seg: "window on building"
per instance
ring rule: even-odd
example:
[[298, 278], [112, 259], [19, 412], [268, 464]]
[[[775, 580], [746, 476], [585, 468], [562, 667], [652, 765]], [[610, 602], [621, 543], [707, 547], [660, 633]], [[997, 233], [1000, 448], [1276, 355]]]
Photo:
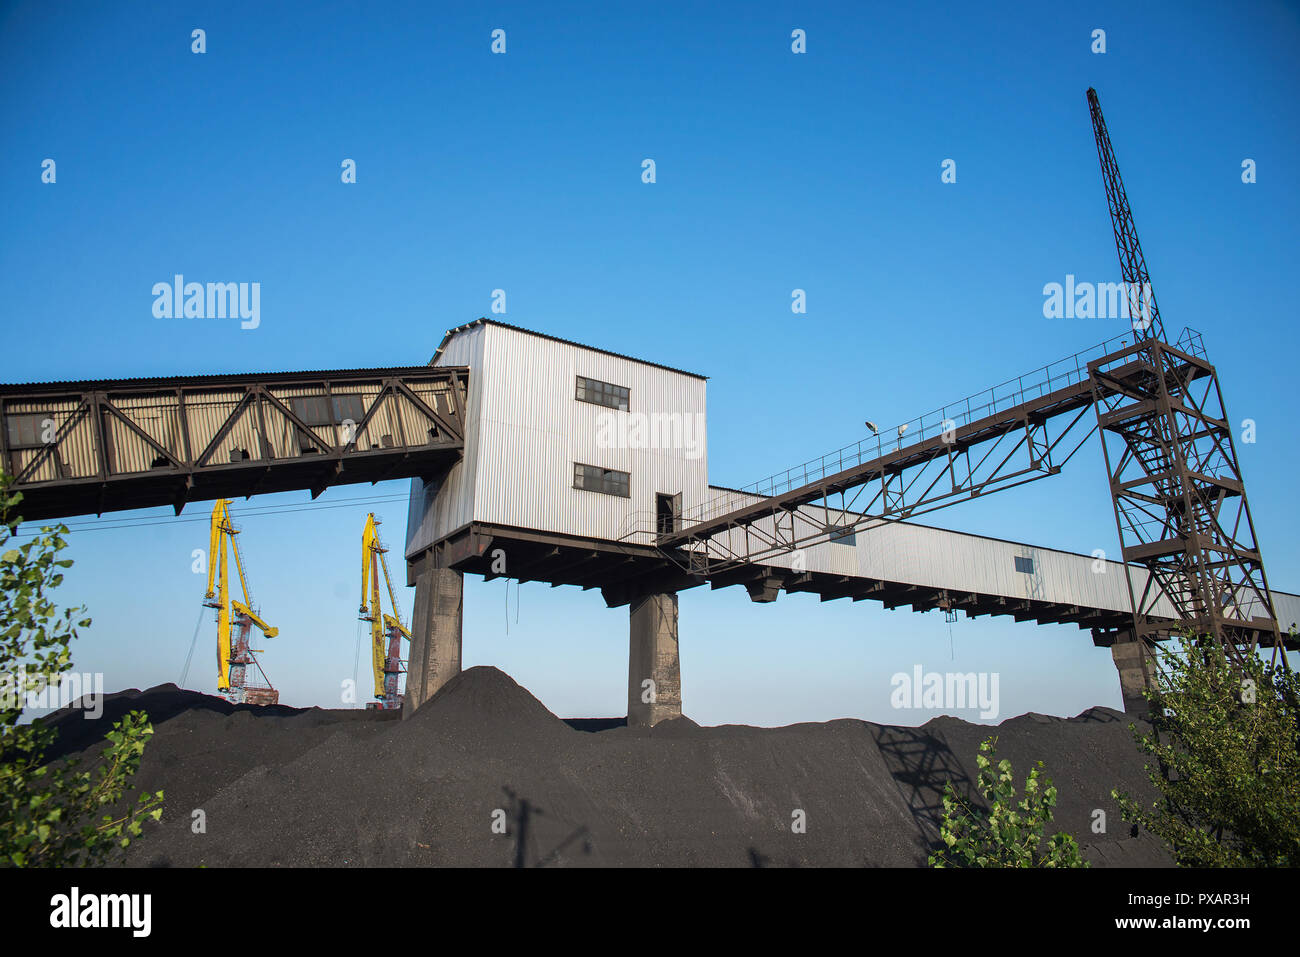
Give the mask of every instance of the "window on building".
[[[331, 396], [322, 395], [291, 397], [290, 404], [292, 411], [308, 426], [314, 429], [337, 426], [349, 420], [356, 426], [360, 424], [365, 415], [365, 404], [362, 396], [354, 394], [340, 394]], [[300, 454], [320, 454], [323, 450], [317, 447], [317, 439], [300, 427], [295, 430]], [[321, 433], [329, 441], [328, 433]], [[347, 440], [349, 436], [343, 435], [342, 439]]]
[[1032, 558], [1016, 556], [1014, 560], [1016, 571], [1023, 573], [1032, 575], [1034, 572], [1034, 563]]
[[311, 427], [341, 424], [349, 419], [358, 424], [364, 416], [364, 404], [362, 396], [351, 394], [329, 396], [322, 395], [297, 397], [291, 398], [291, 407], [296, 415]]
[[622, 411], [629, 411], [629, 389], [601, 381], [577, 376], [576, 399]]
[[[47, 431], [46, 424], [53, 426], [53, 421], [48, 414], [34, 413], [36, 414], [12, 414], [7, 416], [7, 440], [9, 449], [20, 449], [39, 448], [46, 444], [42, 439], [42, 433]], [[52, 427], [48, 431], [52, 435]]]
[[630, 498], [630, 474], [622, 471], [575, 463], [574, 472], [574, 488], [614, 495], [626, 498]]
[[856, 544], [856, 535], [853, 529], [833, 526], [830, 529], [830, 533], [829, 542], [852, 546]]
[[365, 411], [363, 397], [359, 395], [347, 394], [332, 396], [335, 420], [340, 423], [350, 419], [355, 424], [359, 424], [364, 417]]

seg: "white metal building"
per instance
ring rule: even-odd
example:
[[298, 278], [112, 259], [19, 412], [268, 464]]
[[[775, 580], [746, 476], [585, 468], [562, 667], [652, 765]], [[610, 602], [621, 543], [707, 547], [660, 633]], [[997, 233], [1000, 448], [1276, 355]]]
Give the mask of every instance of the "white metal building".
[[464, 458], [435, 490], [414, 482], [406, 554], [412, 556], [472, 522], [617, 541], [629, 534], [633, 520], [647, 520], [656, 510], [656, 496], [672, 496], [676, 510], [700, 508], [708, 495], [705, 377], [546, 336], [482, 318], [449, 332], [433, 358], [433, 365], [467, 366], [470, 370]]

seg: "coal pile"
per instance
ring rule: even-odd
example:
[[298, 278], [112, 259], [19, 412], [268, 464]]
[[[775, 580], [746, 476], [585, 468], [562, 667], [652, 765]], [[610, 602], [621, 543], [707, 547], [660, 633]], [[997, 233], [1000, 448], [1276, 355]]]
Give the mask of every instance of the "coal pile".
[[[405, 722], [396, 713], [240, 707], [170, 685], [113, 696], [99, 722], [57, 714], [63, 752], [86, 746], [126, 709], [148, 710], [156, 728], [137, 777], [141, 789], [166, 791], [164, 816], [126, 851], [124, 864], [145, 867], [248, 866], [923, 866], [937, 836], [944, 782], [973, 792], [979, 741], [997, 732], [1000, 756], [1011, 758], [1019, 783], [1034, 760], [1042, 759], [1060, 794], [1055, 825], [1077, 835], [1093, 865], [1168, 866], [1168, 856], [1150, 835], [1133, 836], [1108, 793], [1116, 785], [1148, 801], [1152, 796], [1124, 714], [1097, 707], [1069, 720], [1030, 714], [1004, 721], [996, 730], [944, 717], [913, 729], [848, 719], [775, 728], [739, 726], [700, 727], [686, 717], [641, 730], [612, 719], [562, 720], [500, 670], [480, 666], [462, 672]], [[1098, 808], [1106, 813], [1106, 834], [1091, 830]]]

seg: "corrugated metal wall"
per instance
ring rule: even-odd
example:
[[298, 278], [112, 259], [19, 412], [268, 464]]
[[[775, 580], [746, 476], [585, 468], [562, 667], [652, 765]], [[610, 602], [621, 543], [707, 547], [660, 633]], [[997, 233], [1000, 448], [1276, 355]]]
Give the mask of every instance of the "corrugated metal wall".
[[[60, 444], [58, 457], [47, 456], [34, 470], [28, 481], [49, 481], [61, 478], [84, 478], [100, 474], [96, 447], [90, 419], [86, 418], [70, 429]], [[81, 404], [75, 399], [53, 399], [39, 402], [11, 402], [6, 407], [6, 413], [13, 416], [37, 415], [52, 422], [56, 435]], [[10, 449], [8, 462], [3, 465], [13, 475], [18, 475], [40, 454], [41, 448]], [[0, 423], [0, 427], [8, 427], [8, 423]], [[58, 471], [62, 462], [63, 473]]]
[[[684, 509], [704, 501], [707, 485], [707, 446], [704, 434], [705, 382], [701, 379], [496, 326], [487, 326], [487, 347], [474, 518], [481, 521], [615, 540], [627, 532], [633, 512], [654, 512], [656, 493], [681, 494]], [[699, 444], [693, 451], [683, 447], [601, 447], [601, 418], [620, 425], [631, 417], [666, 413], [678, 417], [679, 435], [645, 433], [644, 442], [634, 440], [624, 445], [684, 444], [688, 429]], [[575, 462], [629, 472], [630, 499], [572, 488]], [[624, 413], [574, 399], [578, 375], [625, 387], [630, 391], [628, 412]]]
[[[1130, 606], [1123, 564], [1087, 556], [902, 522], [891, 522], [857, 533], [855, 544], [824, 542], [802, 549], [805, 570], [991, 595], [1126, 611]], [[712, 487], [710, 493], [724, 510], [760, 501], [760, 497]], [[722, 546], [743, 550], [743, 531], [734, 530], [718, 536], [717, 555], [725, 554]], [[788, 569], [795, 567], [793, 552], [764, 558], [759, 564]], [[816, 532], [823, 523], [801, 520], [795, 526], [800, 534]], [[1032, 559], [1033, 574], [1016, 570], [1016, 557]], [[829, 524], [841, 525], [853, 520], [832, 509]], [[1146, 572], [1135, 571], [1134, 586], [1141, 588]], [[771, 519], [759, 524], [771, 534]], [[1171, 615], [1168, 604], [1161, 604], [1161, 610]]]
[[[438, 364], [470, 365], [471, 392], [465, 462], [453, 468], [431, 505], [418, 482], [412, 493], [413, 516], [408, 522], [408, 555], [453, 531], [470, 520], [616, 541], [632, 528], [634, 513], [653, 514], [656, 493], [681, 494], [683, 508], [697, 507], [705, 500], [707, 480], [705, 380], [488, 323], [453, 336]], [[629, 472], [630, 498], [572, 488], [575, 462]], [[578, 375], [627, 388], [630, 392], [628, 412], [621, 412], [575, 399]], [[629, 433], [627, 442], [602, 443], [601, 416], [630, 423], [630, 416], [647, 416], [644, 438]]]
[[437, 361], [438, 366], [469, 367], [469, 390], [466, 406], [464, 457], [449, 470], [439, 487], [427, 487], [418, 479], [413, 479], [409, 502], [406, 544], [406, 555], [413, 555], [470, 522], [473, 514], [473, 489], [478, 467], [478, 455], [483, 388], [480, 380], [484, 372], [484, 326], [475, 326], [453, 337]]

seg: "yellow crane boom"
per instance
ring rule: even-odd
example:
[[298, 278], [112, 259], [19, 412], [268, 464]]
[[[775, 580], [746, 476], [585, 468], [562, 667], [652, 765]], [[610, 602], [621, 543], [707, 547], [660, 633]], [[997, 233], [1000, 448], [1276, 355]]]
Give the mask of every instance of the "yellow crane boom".
[[[246, 647], [247, 625], [254, 625], [268, 638], [277, 637], [278, 629], [268, 624], [253, 609], [236, 535], [240, 534], [229, 514], [230, 499], [218, 499], [213, 508], [210, 525], [210, 546], [208, 556], [208, 576], [204, 603], [217, 609], [217, 646], [218, 690], [231, 693], [232, 662], [239, 670], [236, 692], [243, 693], [242, 668], [251, 658]], [[229, 585], [227, 543], [238, 573], [243, 602], [231, 598]], [[232, 619], [240, 624], [240, 647], [237, 652], [232, 647]]]
[[266, 623], [255, 613], [247, 606], [236, 600], [231, 603], [234, 611], [244, 615], [264, 633], [265, 637], [270, 638], [275, 638], [278, 634], [278, 628], [271, 626]]
[[[400, 655], [402, 637], [410, 639], [410, 632], [400, 619], [400, 610], [384, 555], [386, 551], [380, 539], [378, 531], [379, 520], [369, 512], [363, 532], [360, 618], [370, 622], [374, 687], [374, 697], [383, 702], [385, 707], [397, 707], [401, 700], [397, 690], [397, 683], [401, 668]], [[394, 614], [383, 613], [379, 583], [379, 574], [381, 570]]]

